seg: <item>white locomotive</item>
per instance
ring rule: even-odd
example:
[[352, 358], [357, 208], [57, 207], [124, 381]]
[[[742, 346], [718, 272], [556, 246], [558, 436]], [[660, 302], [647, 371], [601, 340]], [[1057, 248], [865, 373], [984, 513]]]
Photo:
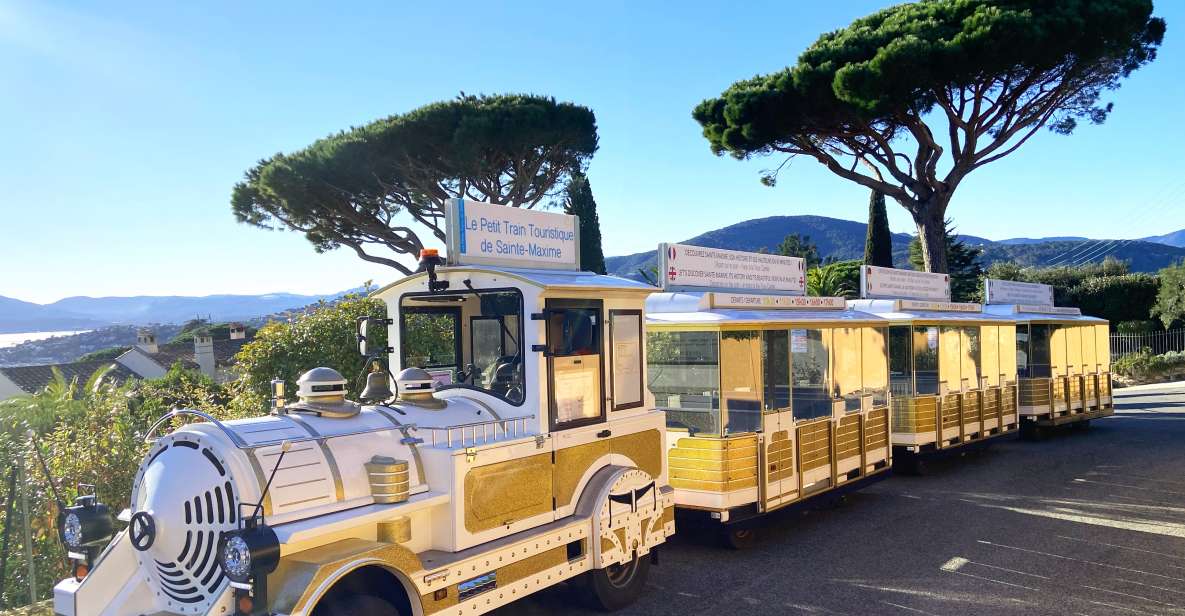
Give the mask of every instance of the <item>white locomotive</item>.
[[300, 381], [299, 401], [254, 419], [221, 422], [209, 417], [156, 439], [136, 476], [130, 509], [119, 516], [128, 527], [114, 535], [105, 507], [85, 497], [64, 513], [62, 534], [76, 571], [55, 588], [54, 611], [63, 616], [179, 614], [401, 615], [483, 613], [562, 581], [582, 576], [596, 600], [609, 609], [626, 604], [641, 592], [654, 548], [674, 532], [673, 503], [663, 452], [664, 422], [642, 380], [644, 372], [643, 303], [653, 287], [587, 272], [459, 266], [446, 268], [431, 251], [425, 251], [422, 271], [376, 293], [388, 306], [389, 352], [398, 394], [391, 395], [386, 370], [369, 375], [365, 406], [345, 400], [345, 380], [330, 368], [311, 369]]

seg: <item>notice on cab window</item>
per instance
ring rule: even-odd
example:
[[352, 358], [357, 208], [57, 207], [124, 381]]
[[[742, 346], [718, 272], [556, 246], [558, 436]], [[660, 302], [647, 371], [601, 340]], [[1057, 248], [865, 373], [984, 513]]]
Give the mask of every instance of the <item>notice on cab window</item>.
[[613, 392], [614, 404], [618, 407], [642, 403], [641, 350], [641, 316], [636, 314], [616, 314], [612, 316], [611, 328], [613, 340], [612, 366], [613, 372]]
[[557, 422], [567, 422], [586, 418], [599, 416], [600, 412], [598, 401], [600, 393], [600, 385], [594, 356], [556, 358], [553, 371], [555, 404]]

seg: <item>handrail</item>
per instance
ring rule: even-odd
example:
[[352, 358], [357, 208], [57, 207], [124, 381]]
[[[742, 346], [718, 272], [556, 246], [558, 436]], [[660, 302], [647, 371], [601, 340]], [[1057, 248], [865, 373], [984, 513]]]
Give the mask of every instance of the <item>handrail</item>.
[[159, 439], [154, 437], [155, 433], [168, 421], [181, 416], [190, 415], [198, 417], [216, 426], [221, 430], [240, 448], [247, 445], [240, 437], [221, 422], [208, 413], [203, 412], [191, 409], [174, 409], [160, 418], [150, 426], [144, 437], [145, 443], [154, 443]]
[[459, 445], [464, 446], [473, 446], [497, 440], [500, 428], [504, 437], [517, 437], [527, 434], [528, 420], [535, 419], [535, 414], [524, 416], [498, 419], [445, 426], [414, 426], [415, 431], [429, 431], [431, 435], [431, 445], [435, 448], [442, 440], [447, 447], [453, 447], [454, 433], [459, 432]]

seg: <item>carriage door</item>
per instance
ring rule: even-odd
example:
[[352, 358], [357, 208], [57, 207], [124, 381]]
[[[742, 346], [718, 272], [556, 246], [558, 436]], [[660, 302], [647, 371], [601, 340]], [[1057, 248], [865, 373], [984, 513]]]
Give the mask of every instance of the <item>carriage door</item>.
[[784, 500], [793, 500], [796, 496], [794, 424], [791, 408], [791, 381], [789, 335], [788, 330], [766, 330], [762, 332], [761, 348], [763, 379], [762, 427], [765, 451], [763, 468], [759, 474], [759, 480], [765, 482], [765, 508], [777, 506]]
[[567, 515], [575, 505], [576, 491], [588, 464], [609, 453], [612, 433], [605, 421], [603, 359], [603, 313], [601, 300], [572, 300], [550, 299], [545, 302], [549, 424], [555, 454], [554, 477], [555, 508], [558, 515]]

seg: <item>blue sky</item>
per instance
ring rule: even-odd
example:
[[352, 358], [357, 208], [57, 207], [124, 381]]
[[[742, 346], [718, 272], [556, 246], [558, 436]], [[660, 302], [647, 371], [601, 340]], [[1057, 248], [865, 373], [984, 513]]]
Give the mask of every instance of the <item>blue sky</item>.
[[[347, 252], [319, 255], [297, 234], [263, 231], [235, 223], [228, 202], [231, 187], [255, 161], [274, 152], [298, 149], [323, 135], [458, 94], [527, 91], [588, 105], [597, 113], [601, 147], [589, 168], [608, 255], [650, 250], [660, 241], [676, 241], [748, 218], [788, 214], [818, 214], [863, 221], [867, 192], [804, 160], [785, 170], [776, 189], [759, 184], [759, 171], [776, 163], [713, 157], [689, 111], [738, 79], [783, 68], [819, 35], [888, 3], [879, 2], [803, 3], [682, 3], [678, 11], [638, 2], [561, 3], [491, 2], [407, 3], [225, 2], [0, 2], [0, 294], [43, 303], [74, 295], [257, 293], [280, 291], [323, 293], [399, 277], [394, 270], [362, 262]], [[1043, 133], [1011, 157], [975, 172], [961, 185], [949, 210], [962, 232], [993, 238], [1052, 235], [1133, 238], [1185, 228], [1181, 109], [1185, 108], [1185, 58], [1176, 29], [1185, 25], [1185, 3], [1161, 1], [1156, 11], [1170, 24], [1160, 58], [1111, 95], [1117, 109], [1104, 127], [1083, 127], [1071, 138]], [[913, 232], [906, 212], [889, 203], [893, 230]]]

